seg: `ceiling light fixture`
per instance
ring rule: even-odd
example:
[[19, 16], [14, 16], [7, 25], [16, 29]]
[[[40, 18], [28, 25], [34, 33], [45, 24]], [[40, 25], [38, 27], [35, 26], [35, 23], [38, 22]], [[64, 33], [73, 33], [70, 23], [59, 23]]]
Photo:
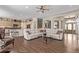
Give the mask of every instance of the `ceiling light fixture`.
[[44, 13], [44, 12], [49, 10], [47, 5], [42, 5], [39, 7], [36, 8], [40, 10], [37, 11], [40, 12]]

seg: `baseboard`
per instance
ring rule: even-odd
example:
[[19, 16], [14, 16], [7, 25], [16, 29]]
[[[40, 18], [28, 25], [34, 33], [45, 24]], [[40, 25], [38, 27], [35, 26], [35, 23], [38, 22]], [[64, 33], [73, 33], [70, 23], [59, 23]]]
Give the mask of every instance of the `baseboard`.
[[[53, 37], [46, 37], [53, 40], [63, 41], [62, 40], [64, 39], [59, 40], [61, 39], [51, 38]], [[39, 37], [28, 40], [26, 38], [25, 40], [29, 41], [37, 39], [42, 37], [43, 36], [39, 36]]]
[[64, 39], [59, 40], [61, 39], [52, 38], [50, 39], [61, 41]]
[[41, 37], [41, 36], [28, 40], [26, 38], [25, 40], [29, 41], [37, 39]]

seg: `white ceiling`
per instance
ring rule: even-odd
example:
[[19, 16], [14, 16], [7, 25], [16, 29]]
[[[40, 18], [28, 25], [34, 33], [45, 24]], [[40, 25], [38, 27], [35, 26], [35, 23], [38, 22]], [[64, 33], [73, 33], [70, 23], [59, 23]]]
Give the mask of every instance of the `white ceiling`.
[[48, 11], [44, 13], [37, 12], [38, 9], [36, 7], [40, 6], [38, 5], [0, 5], [0, 18], [1, 16], [8, 17], [20, 18], [24, 18], [37, 17], [39, 18], [42, 17], [40, 18], [45, 17], [50, 15], [54, 15], [63, 13], [76, 10], [79, 9], [79, 6], [77, 5], [48, 5], [49, 11]]

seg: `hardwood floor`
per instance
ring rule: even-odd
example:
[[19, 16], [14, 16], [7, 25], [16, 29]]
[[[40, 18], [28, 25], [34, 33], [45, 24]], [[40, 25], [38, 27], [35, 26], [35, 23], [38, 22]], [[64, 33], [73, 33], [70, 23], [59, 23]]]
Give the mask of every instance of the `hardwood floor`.
[[[48, 43], [46, 44], [43, 39], [40, 38], [28, 41], [22, 38], [16, 38], [15, 44], [15, 48], [13, 48], [19, 52], [31, 52], [35, 53], [36, 52], [41, 52], [39, 53], [44, 52], [58, 52], [54, 50], [58, 47], [57, 46], [63, 46], [63, 44], [61, 44], [61, 41], [57, 41], [57, 43], [60, 43], [56, 46], [55, 45], [56, 41], [49, 39], [48, 38]], [[62, 49], [60, 48], [62, 47], [58, 48], [58, 50]], [[59, 51], [62, 52], [64, 51]], [[63, 41], [62, 40], [62, 42], [63, 42]], [[18, 43], [17, 44], [17, 42], [18, 42]], [[52, 50], [52, 48], [53, 48], [53, 49]]]
[[10, 50], [12, 50], [12, 52], [19, 53], [59, 53], [72, 52], [79, 52], [79, 50], [77, 49], [73, 51], [68, 51], [66, 46], [65, 45], [63, 40], [61, 41], [55, 40], [48, 38], [48, 41], [46, 45], [45, 41], [40, 37], [40, 38], [28, 41], [26, 40], [22, 37], [17, 37], [19, 38], [15, 38], [14, 47], [13, 49], [11, 44], [9, 47], [8, 45], [8, 49], [10, 46]]

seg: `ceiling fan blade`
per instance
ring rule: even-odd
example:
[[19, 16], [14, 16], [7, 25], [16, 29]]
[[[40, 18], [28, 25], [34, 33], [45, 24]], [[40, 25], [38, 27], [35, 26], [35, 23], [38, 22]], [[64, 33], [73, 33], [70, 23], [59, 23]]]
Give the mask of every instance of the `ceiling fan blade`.
[[48, 6], [46, 5], [42, 5], [39, 7], [35, 7], [40, 10], [36, 11], [39, 12], [45, 13], [43, 12], [48, 11], [49, 11]]
[[46, 5], [42, 6], [46, 9], [48, 9], [48, 6]]
[[48, 11], [49, 11], [49, 9], [45, 9]]

